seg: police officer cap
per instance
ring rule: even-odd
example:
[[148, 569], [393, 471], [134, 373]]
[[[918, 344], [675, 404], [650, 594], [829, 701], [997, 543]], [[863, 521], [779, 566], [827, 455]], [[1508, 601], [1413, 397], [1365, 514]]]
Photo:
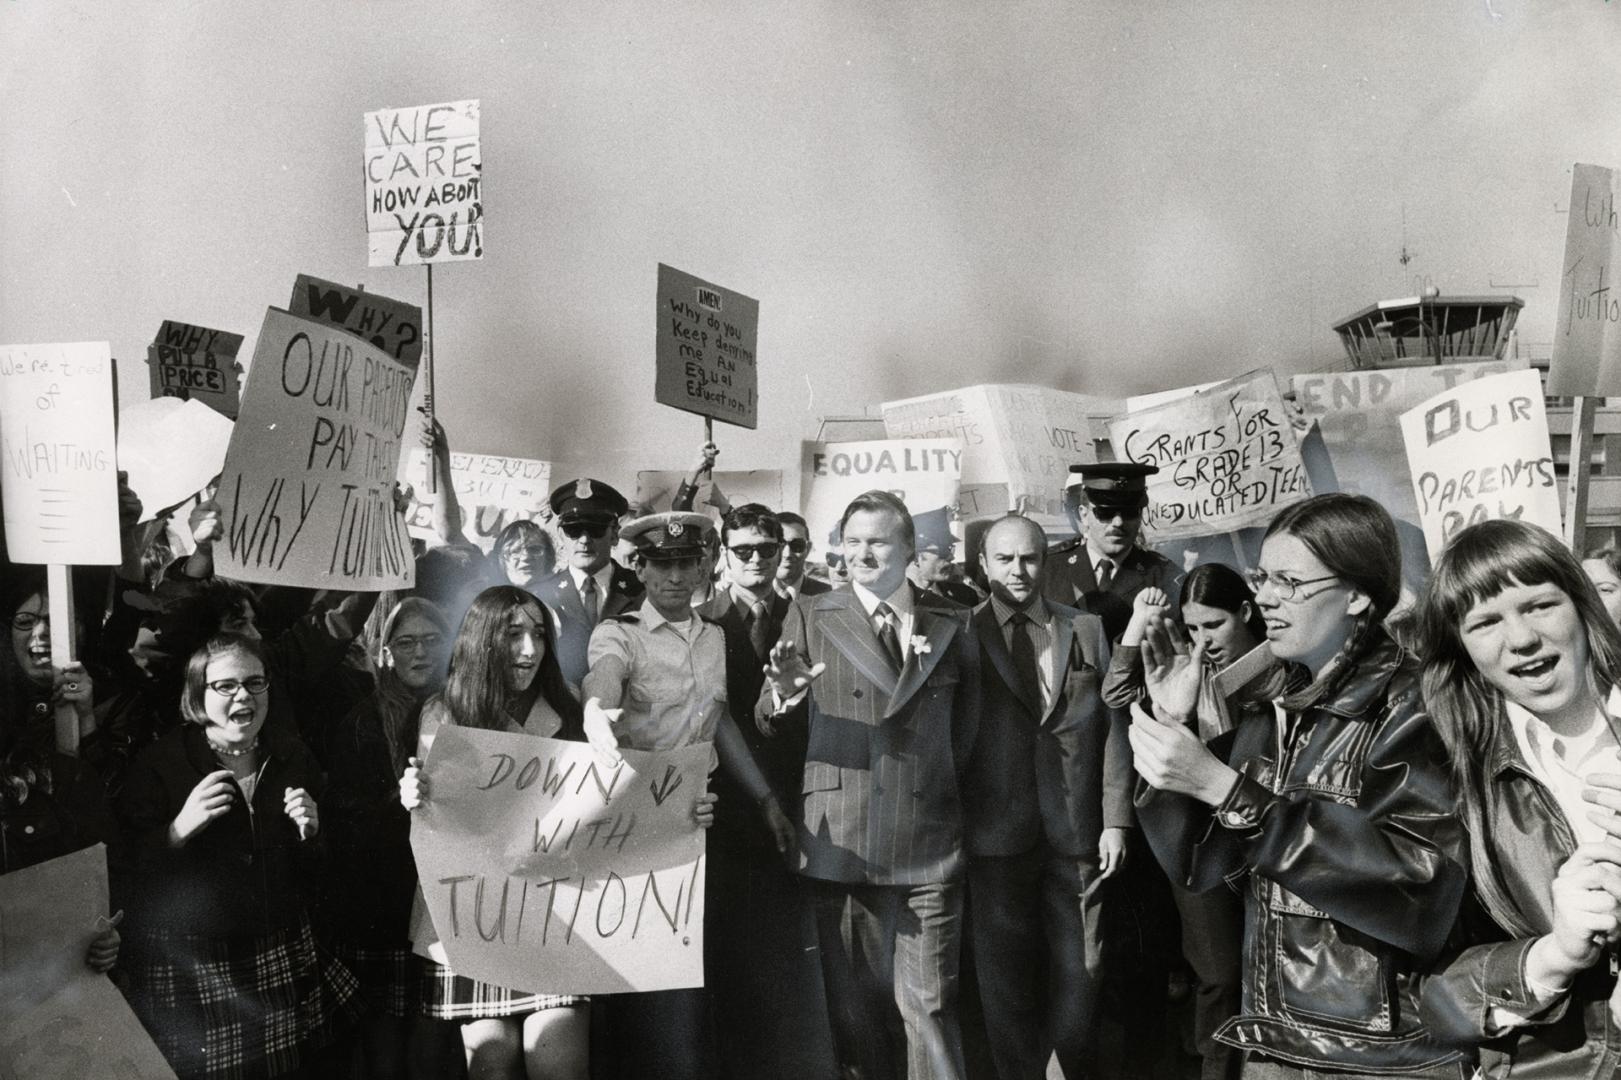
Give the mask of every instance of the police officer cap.
[[1157, 467], [1148, 464], [1127, 462], [1111, 462], [1076, 465], [1071, 465], [1067, 489], [1082, 488], [1089, 502], [1098, 508], [1139, 509], [1147, 505], [1146, 477], [1158, 473]]
[[553, 491], [548, 500], [552, 512], [560, 523], [582, 522], [610, 525], [629, 509], [628, 501], [611, 486], [596, 480], [582, 478], [567, 482]]
[[695, 558], [701, 556], [714, 529], [713, 521], [705, 515], [688, 512], [666, 512], [648, 515], [634, 519], [621, 527], [620, 536], [633, 542], [642, 557], [653, 561]]

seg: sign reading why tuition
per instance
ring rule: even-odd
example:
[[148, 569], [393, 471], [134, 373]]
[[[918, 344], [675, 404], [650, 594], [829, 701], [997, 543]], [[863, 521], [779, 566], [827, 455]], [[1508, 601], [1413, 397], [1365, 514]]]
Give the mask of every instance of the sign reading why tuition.
[[1402, 415], [1401, 422], [1426, 545], [1433, 560], [1454, 534], [1470, 524], [1489, 519], [1516, 517], [1560, 535], [1561, 515], [1540, 373], [1528, 369], [1475, 381], [1444, 391]]
[[655, 398], [660, 403], [750, 429], [757, 428], [757, 387], [756, 350], [759, 306], [758, 301], [662, 264], [658, 265]]
[[239, 408], [240, 374], [236, 360], [244, 339], [240, 335], [165, 319], [154, 343], [147, 348], [151, 379], [151, 396], [198, 400], [226, 417], [234, 419]]
[[1617, 177], [1615, 169], [1577, 163], [1574, 168], [1554, 341], [1546, 393], [1557, 396], [1621, 396], [1621, 290], [1615, 286], [1621, 267], [1621, 209], [1617, 203]]
[[0, 495], [9, 557], [13, 562], [37, 564], [116, 565], [121, 562], [110, 349], [106, 342], [0, 346]]
[[455, 972], [523, 992], [612, 993], [703, 986], [704, 836], [691, 816], [696, 798], [705, 790], [712, 749], [708, 742], [658, 754], [625, 749], [619, 766], [606, 768], [587, 744], [446, 725], [437, 732], [425, 768], [432, 797], [412, 814], [411, 843], [433, 928]]
[[409, 587], [415, 569], [403, 518], [394, 511], [393, 490], [415, 371], [345, 331], [269, 308], [254, 351], [253, 371], [226, 457], [217, 497], [224, 519], [225, 537], [214, 547], [217, 573], [243, 581], [364, 591]]
[[948, 515], [957, 504], [964, 448], [959, 439], [908, 439], [830, 443], [804, 442], [802, 452], [801, 503], [814, 546], [836, 554], [838, 523], [848, 503], [858, 495], [873, 489], [888, 491], [902, 500], [915, 520], [927, 514]]
[[[549, 513], [547, 500], [550, 492], [552, 465], [546, 461], [502, 456], [451, 452], [451, 480], [461, 515], [464, 536], [488, 553], [502, 530], [516, 520], [541, 520]], [[433, 524], [431, 506], [422, 501], [428, 478], [426, 450], [420, 446], [410, 449], [404, 476], [413, 487], [412, 502], [407, 512], [407, 526], [412, 536], [431, 537]]]
[[1259, 369], [1193, 394], [1110, 421], [1110, 442], [1122, 460], [1155, 465], [1160, 471], [1147, 479], [1149, 504], [1143, 515], [1145, 540], [1150, 543], [1209, 535], [1267, 523], [1278, 510], [1310, 497], [1312, 492], [1292, 426], [1270, 369]]
[[403, 108], [387, 108], [365, 114], [365, 194], [370, 267], [482, 259], [481, 155], [479, 137], [480, 102], [476, 99]]
[[410, 367], [418, 367], [422, 350], [422, 312], [419, 306], [301, 274], [296, 279], [288, 311], [292, 314], [345, 329]]

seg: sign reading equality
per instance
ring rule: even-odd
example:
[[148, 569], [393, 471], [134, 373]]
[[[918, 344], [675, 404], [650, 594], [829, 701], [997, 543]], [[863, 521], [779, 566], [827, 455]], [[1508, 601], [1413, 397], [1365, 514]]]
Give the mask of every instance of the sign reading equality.
[[482, 259], [482, 201], [478, 99], [402, 108], [387, 108], [365, 114], [364, 186], [370, 267]]
[[655, 398], [660, 403], [750, 429], [758, 427], [756, 350], [759, 306], [756, 300], [662, 264], [658, 265]]
[[226, 534], [214, 547], [217, 573], [243, 581], [363, 591], [404, 588], [413, 584], [414, 563], [403, 517], [394, 510], [393, 491], [415, 371], [348, 332], [269, 308], [255, 350], [253, 370], [226, 457], [217, 495]]

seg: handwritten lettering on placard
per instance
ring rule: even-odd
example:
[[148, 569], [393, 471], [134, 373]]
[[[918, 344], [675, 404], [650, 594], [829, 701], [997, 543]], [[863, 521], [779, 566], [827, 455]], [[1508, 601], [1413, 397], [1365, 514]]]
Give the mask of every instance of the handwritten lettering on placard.
[[296, 279], [288, 311], [292, 314], [345, 329], [410, 367], [417, 368], [422, 350], [422, 312], [420, 306], [301, 274]]
[[[452, 484], [461, 513], [464, 537], [488, 553], [502, 530], [516, 520], [547, 521], [550, 515], [547, 501], [551, 487], [551, 462], [495, 455], [452, 453], [450, 467]], [[405, 476], [413, 486], [411, 505], [407, 512], [407, 525], [412, 535], [427, 537], [433, 534], [432, 506], [422, 501], [427, 479], [427, 457], [425, 449], [416, 446], [409, 451]]]
[[172, 397], [197, 400], [233, 420], [239, 411], [240, 381], [237, 358], [244, 340], [241, 335], [165, 319], [154, 343], [148, 347], [152, 397]]
[[757, 427], [757, 382], [756, 353], [759, 304], [756, 300], [660, 264], [656, 297], [657, 321], [655, 398], [660, 403], [751, 429]]
[[956, 506], [964, 452], [961, 441], [953, 439], [899, 439], [832, 443], [804, 442], [801, 460], [801, 508], [815, 544], [836, 552], [833, 538], [844, 509], [853, 498], [869, 490], [886, 490], [904, 502], [914, 518], [932, 511], [947, 511]]
[[365, 113], [365, 195], [370, 266], [413, 264], [482, 259], [482, 187], [478, 99]]
[[705, 790], [712, 748], [706, 743], [657, 754], [626, 750], [621, 765], [606, 767], [586, 744], [449, 726], [439, 729], [425, 767], [433, 796], [412, 818], [412, 844], [434, 932], [456, 972], [522, 991], [586, 994], [702, 986], [703, 876], [704, 839], [691, 814], [696, 798]]
[[116, 565], [121, 561], [119, 533], [110, 349], [106, 342], [0, 346], [0, 491], [9, 558], [18, 563]]
[[1621, 214], [1617, 205], [1617, 170], [1593, 165], [1578, 164], [1574, 166], [1552, 355], [1546, 393], [1567, 396], [1607, 396], [1621, 394], [1621, 299], [1615, 284], [1621, 269]]
[[344, 331], [270, 308], [256, 346], [253, 371], [226, 459], [218, 494], [225, 520], [225, 538], [214, 550], [219, 574], [246, 581], [365, 591], [407, 587], [415, 569], [403, 520], [393, 509], [393, 489], [415, 371]]

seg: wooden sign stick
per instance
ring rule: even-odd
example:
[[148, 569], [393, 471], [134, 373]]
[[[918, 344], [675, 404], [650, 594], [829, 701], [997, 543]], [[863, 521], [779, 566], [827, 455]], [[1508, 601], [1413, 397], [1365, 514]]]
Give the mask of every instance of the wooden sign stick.
[[[63, 564], [48, 564], [47, 571], [48, 614], [51, 633], [51, 660], [54, 670], [74, 661], [75, 625], [71, 567]], [[58, 751], [77, 758], [79, 750], [79, 720], [73, 705], [63, 702], [55, 708], [55, 740]]]
[[[432, 280], [432, 261], [426, 264], [427, 282], [427, 304], [424, 314], [423, 350], [421, 363], [424, 380], [424, 408], [431, 432], [435, 417], [432, 333], [433, 291]], [[437, 494], [437, 482], [433, 450], [429, 450], [427, 489], [430, 494]]]
[[1565, 506], [1564, 539], [1573, 553], [1580, 559], [1584, 551], [1590, 478], [1590, 465], [1597, 405], [1600, 399], [1593, 396], [1579, 396], [1574, 398], [1567, 495]]

